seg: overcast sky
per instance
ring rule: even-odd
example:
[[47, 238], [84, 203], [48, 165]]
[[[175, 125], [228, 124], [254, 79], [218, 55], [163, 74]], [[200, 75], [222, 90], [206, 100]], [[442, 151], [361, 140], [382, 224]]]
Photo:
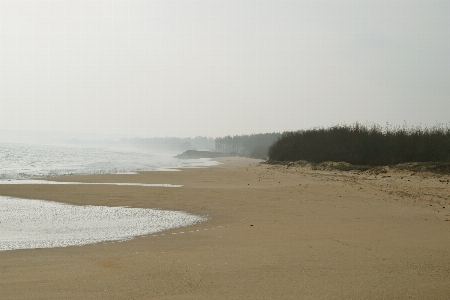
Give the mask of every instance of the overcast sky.
[[245, 0], [207, 1], [68, 1], [0, 1], [0, 129], [54, 131], [112, 134], [143, 137], [160, 136], [217, 136], [293, 130], [355, 122], [384, 124], [432, 125], [450, 122], [450, 1], [415, 0], [323, 1], [249, 1]]

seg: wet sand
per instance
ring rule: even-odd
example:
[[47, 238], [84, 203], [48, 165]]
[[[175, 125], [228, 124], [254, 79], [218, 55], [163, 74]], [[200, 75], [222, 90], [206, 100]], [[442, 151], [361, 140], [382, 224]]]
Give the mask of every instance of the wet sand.
[[450, 176], [392, 171], [382, 174], [314, 170], [304, 167], [273, 166], [242, 158], [218, 158], [224, 164], [204, 169], [184, 169], [179, 172], [151, 172], [123, 175], [70, 176], [51, 179], [74, 182], [118, 182], [184, 185], [180, 188], [98, 185], [0, 185], [0, 195], [49, 200], [78, 204], [124, 206], [178, 210], [210, 217], [209, 221], [186, 228], [180, 228], [128, 241], [62, 248], [7, 251], [0, 252], [0, 290], [2, 299], [307, 299], [446, 299], [450, 293], [450, 185], [446, 183]]

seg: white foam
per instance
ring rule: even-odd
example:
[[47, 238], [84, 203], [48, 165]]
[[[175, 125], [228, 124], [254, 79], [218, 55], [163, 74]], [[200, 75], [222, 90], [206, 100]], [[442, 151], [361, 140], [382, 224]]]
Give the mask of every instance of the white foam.
[[0, 184], [47, 184], [58, 185], [62, 184], [75, 185], [107, 185], [130, 186], [136, 186], [157, 187], [182, 187], [183, 185], [161, 184], [155, 184], [133, 183], [96, 183], [74, 182], [59, 182], [55, 181], [39, 180], [7, 180], [5, 181], [0, 181]]
[[185, 212], [138, 208], [97, 206], [80, 206], [48, 201], [23, 199], [4, 196], [0, 196], [0, 251], [20, 249], [47, 248], [83, 245], [108, 241], [117, 241], [129, 240], [136, 236], [148, 235], [170, 229], [188, 226], [205, 220], [207, 218], [189, 214]]

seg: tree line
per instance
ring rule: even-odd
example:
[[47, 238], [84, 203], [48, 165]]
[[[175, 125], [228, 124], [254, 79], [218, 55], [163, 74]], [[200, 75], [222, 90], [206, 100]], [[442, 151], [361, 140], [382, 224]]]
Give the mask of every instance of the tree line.
[[235, 154], [241, 156], [246, 156], [255, 158], [266, 159], [268, 155], [269, 148], [277, 139], [281, 137], [281, 133], [277, 133], [272, 133], [257, 134], [247, 135], [241, 135], [220, 137], [215, 139], [215, 150], [218, 152]]
[[340, 125], [327, 128], [316, 128], [308, 130], [291, 132], [284, 132], [281, 137], [268, 150], [269, 159], [279, 161], [294, 161], [303, 160], [316, 163], [327, 161], [341, 161], [357, 165], [389, 165], [410, 162], [450, 162], [450, 127], [439, 125], [430, 128], [414, 127], [388, 127], [384, 129], [378, 125], [367, 126], [357, 123], [353, 125]]
[[160, 150], [181, 151], [190, 150], [211, 150], [215, 148], [215, 143], [214, 139], [210, 137], [205, 137], [199, 136], [194, 138], [188, 138], [166, 137], [144, 138], [140, 138], [122, 139], [119, 144], [131, 146], [136, 147], [143, 149]]

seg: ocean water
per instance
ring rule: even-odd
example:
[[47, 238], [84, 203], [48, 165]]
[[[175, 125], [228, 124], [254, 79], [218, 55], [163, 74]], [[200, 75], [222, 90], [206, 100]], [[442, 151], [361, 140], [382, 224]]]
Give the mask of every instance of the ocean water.
[[[187, 226], [207, 220], [206, 217], [189, 214], [185, 212], [123, 207], [89, 206], [70, 205], [51, 201], [26, 199], [0, 196], [0, 247], [0, 251], [9, 250], [76, 246], [109, 241], [121, 241], [170, 229]], [[96, 147], [44, 146], [15, 144], [0, 144], [0, 195], [2, 185], [17, 184], [101, 184], [97, 183], [55, 182], [50, 180], [39, 180], [35, 178], [66, 175], [85, 174], [103, 174], [134, 173], [139, 171], [170, 170], [178, 168], [211, 166], [217, 163], [208, 159], [184, 160], [173, 158], [177, 153], [155, 153], [126, 149], [127, 150]], [[180, 188], [181, 186], [163, 182], [146, 184], [138, 183], [100, 183], [119, 185], [139, 185], [151, 189], [156, 187], [171, 188]]]
[[47, 146], [16, 144], [0, 144], [0, 180], [25, 179], [66, 175], [131, 173], [141, 171], [151, 171], [164, 169], [169, 170], [178, 168], [211, 166], [217, 163], [208, 159], [201, 159], [185, 160], [174, 158], [177, 153], [155, 153], [129, 149], [118, 149], [102, 147]]

